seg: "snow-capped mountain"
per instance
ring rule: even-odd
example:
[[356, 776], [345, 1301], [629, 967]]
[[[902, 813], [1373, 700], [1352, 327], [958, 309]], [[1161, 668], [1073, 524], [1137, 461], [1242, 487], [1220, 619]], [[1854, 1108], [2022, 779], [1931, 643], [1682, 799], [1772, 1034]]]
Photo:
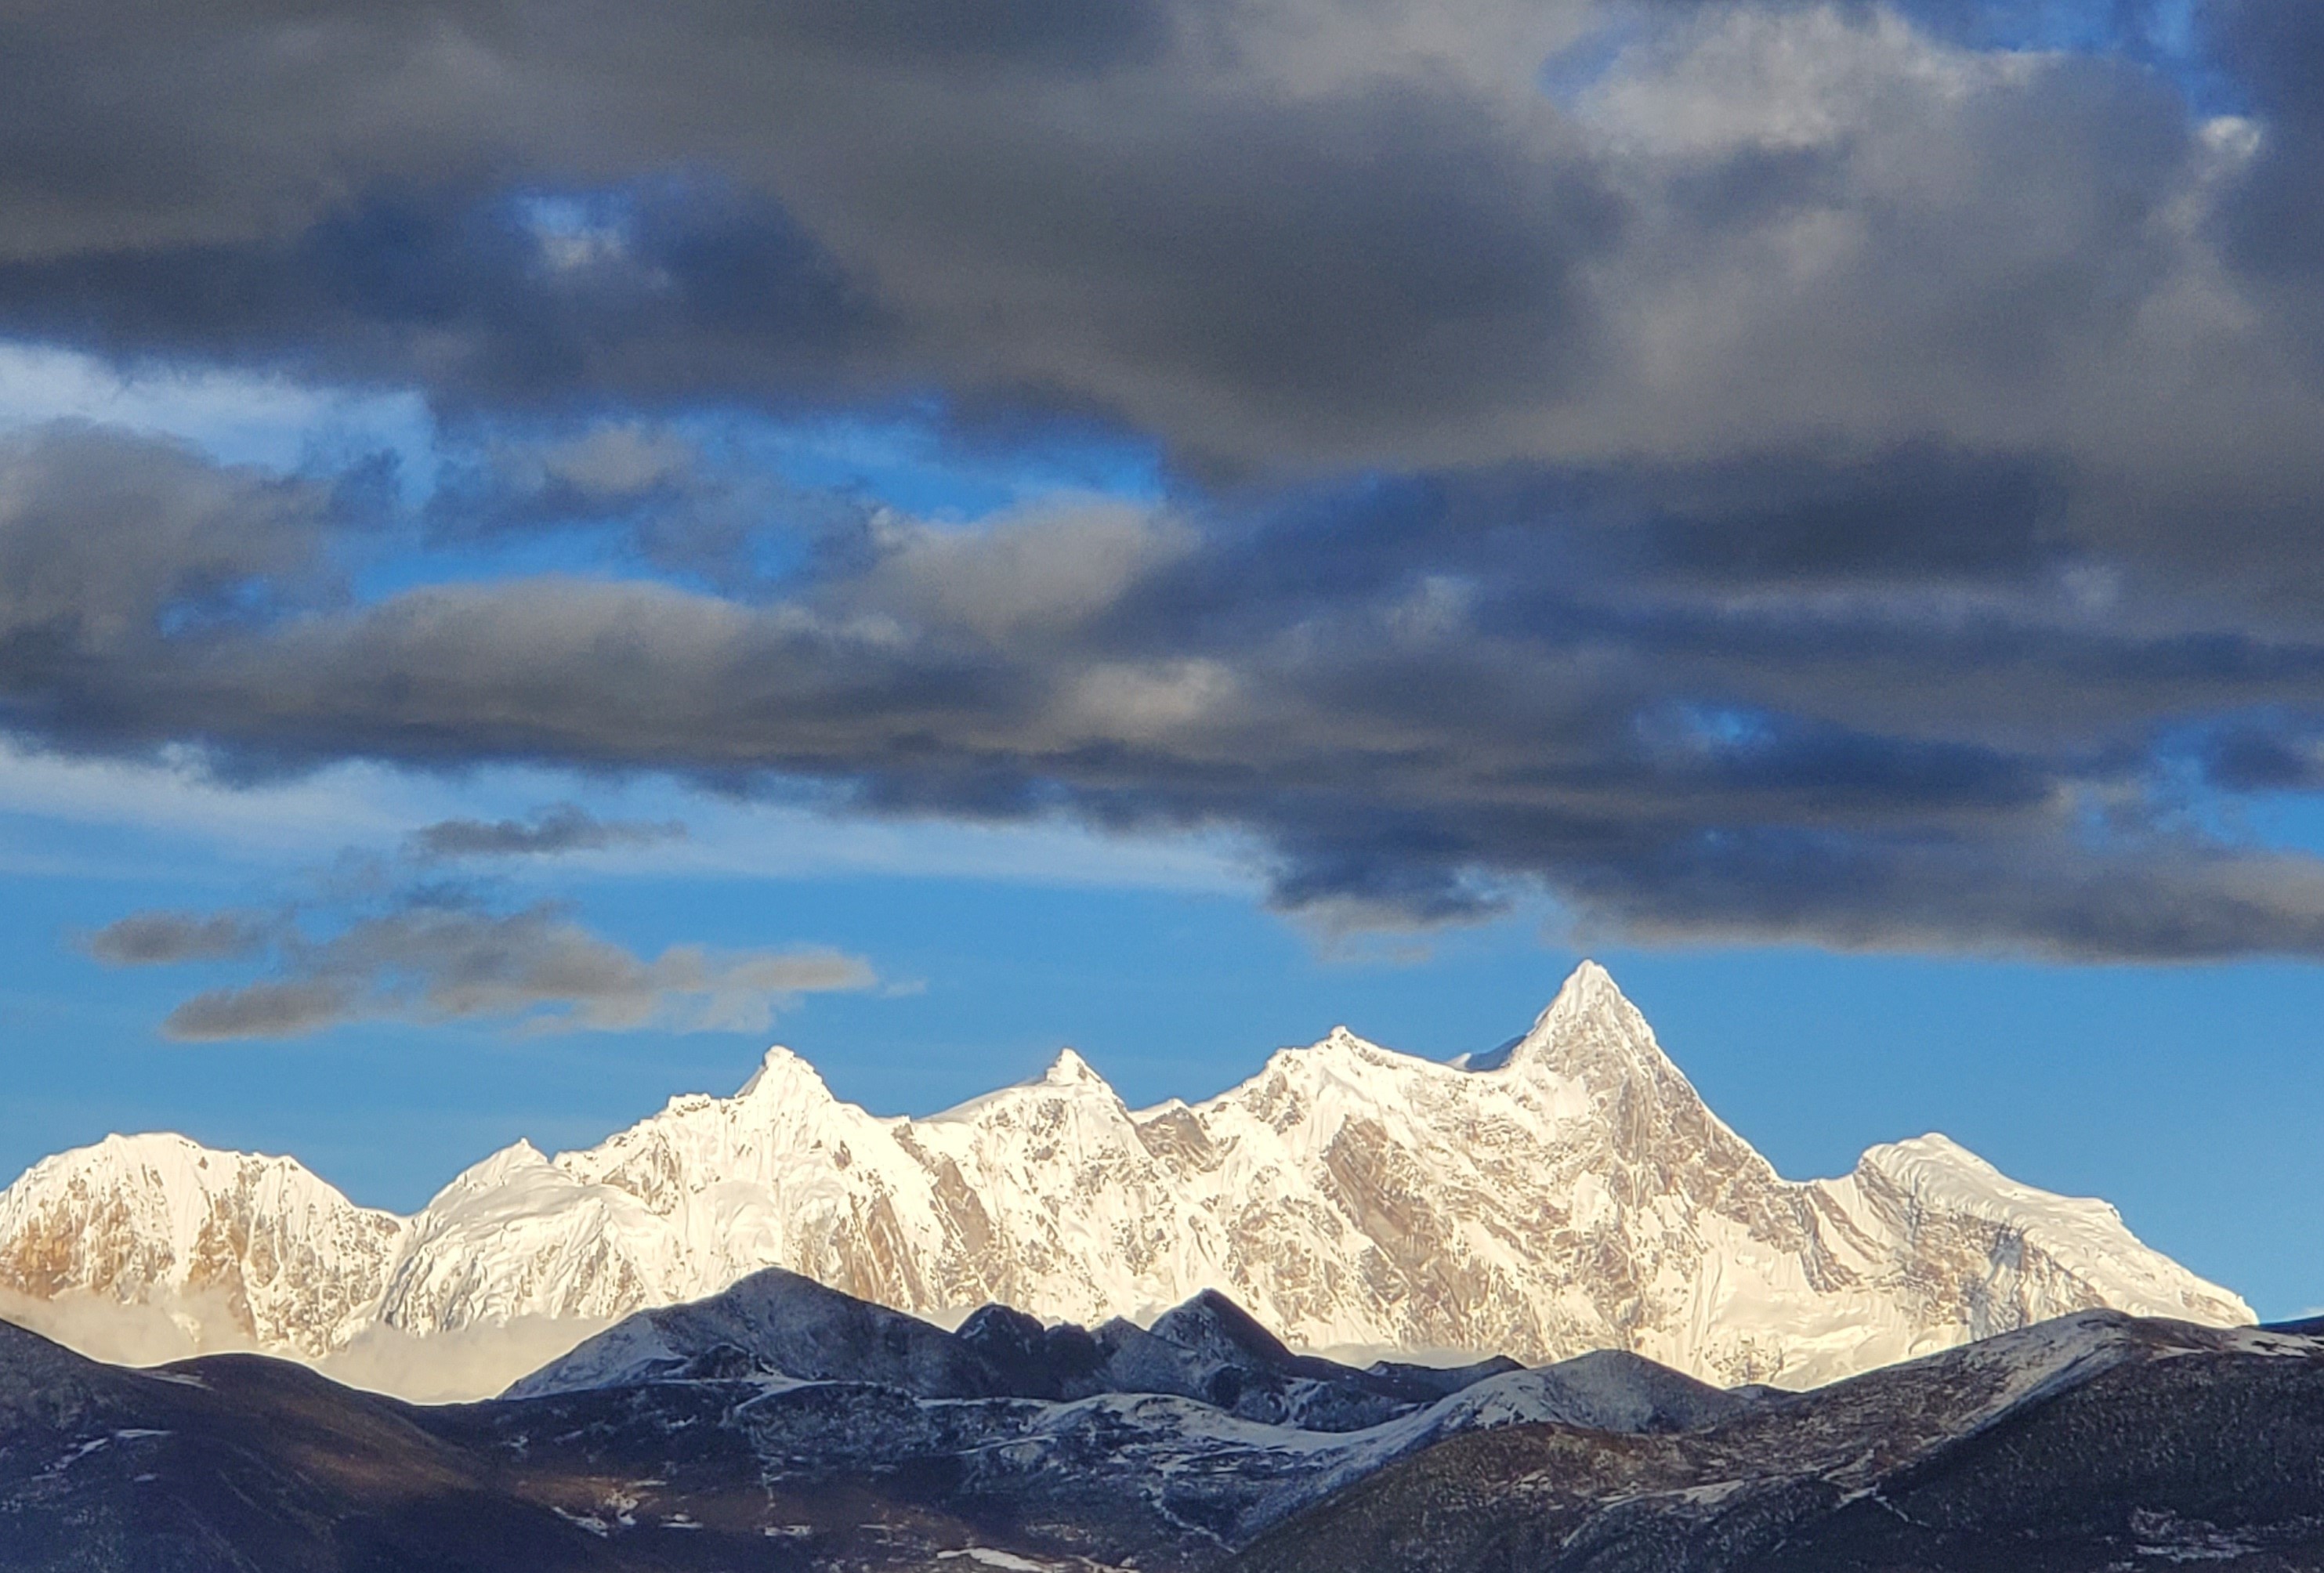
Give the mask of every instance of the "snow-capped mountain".
[[410, 1220], [363, 1211], [286, 1161], [208, 1154], [209, 1164], [290, 1178], [210, 1185], [191, 1145], [139, 1137], [51, 1159], [0, 1196], [0, 1289], [131, 1299], [232, 1274], [201, 1265], [236, 1249], [242, 1284], [296, 1283], [299, 1292], [250, 1296], [244, 1332], [268, 1346], [314, 1357], [381, 1325], [422, 1338], [537, 1317], [602, 1320], [712, 1294], [760, 1268], [779, 1265], [867, 1301], [940, 1320], [993, 1301], [1065, 1321], [1146, 1320], [1205, 1288], [1221, 1289], [1297, 1347], [1477, 1350], [1542, 1362], [1600, 1348], [1628, 1349], [1712, 1382], [1808, 1384], [2094, 1306], [2226, 1325], [2253, 1320], [2245, 1303], [2137, 1242], [2110, 1207], [2019, 1186], [1941, 1136], [1874, 1148], [1839, 1181], [1789, 1182], [1711, 1112], [1603, 970], [1584, 962], [1526, 1035], [1496, 1055], [1452, 1065], [1393, 1053], [1339, 1029], [1311, 1047], [1277, 1052], [1254, 1078], [1207, 1101], [1132, 1110], [1071, 1050], [1041, 1078], [922, 1118], [879, 1117], [836, 1099], [806, 1062], [779, 1047], [733, 1098], [689, 1095], [595, 1148], [548, 1156], [521, 1143], [466, 1171]]
[[165, 1309], [191, 1325], [207, 1320], [211, 1343], [241, 1343], [307, 1356], [322, 1354], [373, 1314], [383, 1282], [407, 1237], [409, 1223], [392, 1213], [359, 1207], [292, 1159], [211, 1150], [173, 1134], [121, 1136], [43, 1160], [0, 1195], [0, 1288], [42, 1301], [78, 1292]]

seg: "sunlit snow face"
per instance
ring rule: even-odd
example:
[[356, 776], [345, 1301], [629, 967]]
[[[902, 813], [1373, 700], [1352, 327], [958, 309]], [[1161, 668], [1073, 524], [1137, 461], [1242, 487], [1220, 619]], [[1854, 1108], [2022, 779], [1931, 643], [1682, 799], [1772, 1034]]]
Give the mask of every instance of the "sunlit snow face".
[[[1082, 1057], [1066, 1050], [1042, 1076], [925, 1118], [880, 1118], [835, 1097], [804, 1059], [778, 1047], [733, 1099], [690, 1095], [596, 1146], [549, 1158], [523, 1142], [465, 1172], [411, 1219], [362, 1210], [290, 1162], [209, 1153], [175, 1136], [114, 1142], [52, 1161], [0, 1198], [0, 1279], [49, 1325], [114, 1349], [131, 1320], [87, 1320], [78, 1296], [119, 1298], [185, 1322], [192, 1338], [282, 1351], [416, 1397], [454, 1392], [644, 1308], [695, 1301], [777, 1266], [868, 1301], [950, 1323], [986, 1302], [1093, 1326], [1122, 1316], [1142, 1323], [1213, 1286], [1298, 1347], [1557, 1359], [1593, 1348], [1626, 1348], [1716, 1383], [1816, 1383], [2089, 1304], [2205, 1320], [2249, 1321], [2249, 1307], [2138, 1243], [2110, 1208], [2019, 1186], [1941, 1136], [1876, 1149], [1840, 1182], [1788, 1182], [1711, 1114], [1603, 970], [1586, 962], [1496, 1069], [1471, 1071], [1394, 1053], [1340, 1030], [1310, 1048], [1281, 1051], [1252, 1079], [1210, 1099], [1131, 1111]], [[686, 1355], [646, 1320], [596, 1339], [539, 1391], [648, 1373]], [[233, 1265], [252, 1283], [242, 1305], [201, 1292], [218, 1272], [198, 1247], [224, 1220], [263, 1246]], [[61, 1233], [97, 1227], [115, 1237], [69, 1284], [27, 1277]], [[1548, 1396], [1499, 1388], [1481, 1417], [1519, 1418]], [[104, 1278], [104, 1264], [143, 1259], [144, 1279]], [[285, 1256], [313, 1264], [294, 1283], [267, 1270]], [[1931, 1292], [1931, 1283], [1980, 1284], [1972, 1295]]]

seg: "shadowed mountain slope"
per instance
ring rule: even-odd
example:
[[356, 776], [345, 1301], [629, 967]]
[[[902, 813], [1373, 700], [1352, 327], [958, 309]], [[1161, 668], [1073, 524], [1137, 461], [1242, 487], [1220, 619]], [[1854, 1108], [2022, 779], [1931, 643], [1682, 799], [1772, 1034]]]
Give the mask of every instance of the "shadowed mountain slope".
[[769, 1573], [1001, 1568], [1260, 1573], [2078, 1573], [2191, 1562], [2264, 1573], [2324, 1567], [2324, 1339], [2086, 1311], [1806, 1393], [1715, 1388], [1618, 1349], [1541, 1367], [1359, 1371], [1290, 1352], [1224, 1295], [1201, 1294], [1152, 1326], [1055, 1327], [994, 1307], [948, 1332], [774, 1270], [695, 1306], [642, 1312], [496, 1401], [428, 1409], [342, 1388], [290, 1364], [237, 1354], [141, 1372], [105, 1366], [0, 1323], [0, 1564], [11, 1573], [385, 1573], [416, 1568], [462, 1573]]
[[1386, 1573], [2082, 1573], [2190, 1564], [2272, 1573], [2324, 1568], [2324, 1342], [2300, 1336], [2083, 1314], [1757, 1407], [1741, 1416], [1683, 1434], [1619, 1436], [1536, 1424], [1462, 1436], [1380, 1470], [1319, 1507], [1278, 1524], [1231, 1563], [1235, 1573], [1319, 1573], [1354, 1566]]
[[1076, 1573], [1136, 1567], [1144, 1573], [1320, 1573], [1354, 1568], [1393, 1573], [2080, 1573], [2194, 1561], [2263, 1573], [2324, 1568], [2324, 1339], [2086, 1311], [1804, 1394], [1715, 1389], [1629, 1353], [1608, 1350], [1545, 1367], [1360, 1371], [1293, 1354], [1226, 1297], [1206, 1292], [1143, 1329], [1052, 1327], [995, 1306], [951, 1333], [776, 1271], [700, 1304], [641, 1313], [498, 1401], [428, 1409], [343, 1388], [292, 1364], [233, 1355], [142, 1372], [96, 1365], [23, 1330], [0, 1324], [0, 1565], [13, 1573], [954, 1573], [966, 1565]]
[[429, 1409], [348, 1390], [296, 1366], [253, 1356], [216, 1357], [144, 1372], [97, 1365], [23, 1329], [0, 1324], [0, 1568], [40, 1573], [102, 1569], [433, 1570], [925, 1568], [977, 1552], [1040, 1568], [1204, 1568], [1273, 1521], [1447, 1434], [1549, 1416], [1668, 1429], [1738, 1401], [1628, 1356], [1531, 1371], [1493, 1361], [1459, 1372], [1361, 1371], [1290, 1353], [1223, 1295], [1205, 1294], [1146, 1329], [1055, 1327], [991, 1306], [951, 1333], [776, 1270], [702, 1303], [640, 1314], [499, 1401]]
[[982, 1306], [953, 1332], [855, 1299], [781, 1269], [766, 1269], [704, 1301], [638, 1313], [513, 1384], [504, 1396], [514, 1399], [648, 1383], [768, 1377], [884, 1386], [923, 1399], [1015, 1398], [1061, 1403], [1111, 1393], [1176, 1396], [1260, 1423], [1324, 1431], [1353, 1431], [1397, 1418], [1489, 1378], [1523, 1369], [1506, 1358], [1436, 1370], [1384, 1362], [1364, 1370], [1292, 1352], [1224, 1294], [1206, 1290], [1143, 1329], [1119, 1318], [1091, 1330], [1068, 1323], [1051, 1325], [1004, 1306]]
[[124, 1572], [404, 1573], [420, 1568], [448, 1573], [601, 1573], [627, 1566], [599, 1540], [506, 1489], [488, 1461], [431, 1433], [406, 1406], [340, 1387], [297, 1366], [255, 1357], [218, 1357], [177, 1367], [139, 1373], [89, 1362], [18, 1328], [0, 1322], [0, 1565], [16, 1573], [120, 1569]]

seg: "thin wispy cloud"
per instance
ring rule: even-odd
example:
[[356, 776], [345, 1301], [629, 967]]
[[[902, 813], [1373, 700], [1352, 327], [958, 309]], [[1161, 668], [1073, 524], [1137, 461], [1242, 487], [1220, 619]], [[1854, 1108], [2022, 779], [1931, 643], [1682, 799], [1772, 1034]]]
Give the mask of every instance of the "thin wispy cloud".
[[529, 1033], [637, 1030], [763, 1032], [778, 1012], [806, 994], [875, 989], [881, 979], [866, 959], [830, 949], [720, 951], [679, 944], [646, 957], [590, 931], [554, 905], [502, 912], [415, 905], [358, 918], [318, 939], [287, 918], [267, 929], [232, 915], [146, 913], [129, 915], [93, 936], [88, 948], [97, 959], [118, 966], [158, 966], [246, 958], [271, 949], [272, 967], [256, 980], [198, 992], [172, 1009], [162, 1024], [163, 1035], [188, 1042], [302, 1037], [359, 1020], [495, 1021]]
[[88, 935], [83, 947], [94, 959], [115, 966], [151, 966], [244, 959], [257, 954], [266, 946], [269, 924], [265, 920], [240, 913], [198, 913], [155, 910], [134, 914]]
[[650, 846], [659, 842], [684, 840], [688, 832], [683, 822], [606, 821], [575, 804], [560, 803], [536, 810], [527, 818], [493, 820], [450, 819], [427, 825], [413, 832], [407, 844], [410, 856], [429, 862], [476, 858], [551, 857], [577, 852]]
[[563, 904], [539, 901], [510, 911], [493, 897], [491, 880], [447, 874], [684, 839], [682, 823], [604, 820], [571, 803], [555, 803], [517, 819], [437, 821], [408, 834], [394, 858], [350, 850], [314, 872], [310, 895], [273, 910], [148, 910], [133, 913], [80, 938], [80, 950], [106, 966], [140, 968], [262, 961], [261, 977], [195, 993], [170, 1011], [160, 1026], [164, 1037], [191, 1042], [303, 1037], [363, 1020], [495, 1021], [526, 1034], [659, 1029], [760, 1033], [804, 994], [877, 989], [883, 982], [868, 960], [825, 947], [723, 950], [682, 943], [647, 956], [586, 929]]

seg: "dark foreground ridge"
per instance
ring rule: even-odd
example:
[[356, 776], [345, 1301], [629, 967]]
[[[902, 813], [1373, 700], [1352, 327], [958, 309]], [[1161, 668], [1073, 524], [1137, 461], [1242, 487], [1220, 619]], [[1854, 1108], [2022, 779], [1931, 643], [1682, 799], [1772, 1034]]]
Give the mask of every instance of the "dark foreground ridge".
[[1151, 1327], [1055, 1328], [991, 1307], [951, 1333], [774, 1271], [697, 1304], [641, 1313], [488, 1403], [427, 1409], [345, 1389], [293, 1365], [224, 1356], [143, 1373], [101, 1365], [0, 1323], [0, 1567], [11, 1573], [436, 1573], [1040, 1570], [1652, 1570], [1655, 1573], [2080, 1573], [2193, 1562], [2254, 1572], [2324, 1568], [2324, 1342], [2295, 1332], [2213, 1329], [2089, 1311], [1807, 1394], [1722, 1393], [1633, 1356], [1609, 1352], [1530, 1371], [1496, 1361], [1451, 1373], [1384, 1364], [1362, 1370], [1292, 1353], [1223, 1296], [1202, 1294]]
[[2119, 1573], [2186, 1565], [2265, 1573], [2324, 1570], [2324, 1341], [2263, 1329], [2217, 1329], [2091, 1311], [1788, 1398], [1723, 1423], [1676, 1435], [1612, 1437], [1552, 1425], [1459, 1437], [1387, 1467], [1267, 1533], [1229, 1565], [1235, 1573], [1304, 1573], [1352, 1568], [1382, 1573]]
[[781, 1268], [764, 1269], [708, 1300], [640, 1312], [512, 1385], [505, 1396], [518, 1398], [653, 1381], [773, 1377], [887, 1385], [922, 1399], [1019, 1398], [1065, 1402], [1107, 1393], [1180, 1396], [1250, 1421], [1311, 1430], [1350, 1431], [1375, 1426], [1486, 1379], [1523, 1369], [1504, 1357], [1446, 1370], [1385, 1361], [1361, 1370], [1317, 1357], [1296, 1355], [1224, 1294], [1206, 1290], [1143, 1329], [1119, 1318], [1091, 1330], [1070, 1324], [1048, 1325], [1010, 1308], [988, 1304], [950, 1333], [905, 1314], [861, 1301]]
[[573, 1528], [488, 1460], [431, 1432], [408, 1406], [341, 1387], [294, 1364], [251, 1356], [221, 1356], [144, 1373], [89, 1362], [14, 1326], [0, 1322], [0, 1567], [11, 1573], [179, 1573], [444, 1569], [447, 1573], [549, 1573], [650, 1567]]

